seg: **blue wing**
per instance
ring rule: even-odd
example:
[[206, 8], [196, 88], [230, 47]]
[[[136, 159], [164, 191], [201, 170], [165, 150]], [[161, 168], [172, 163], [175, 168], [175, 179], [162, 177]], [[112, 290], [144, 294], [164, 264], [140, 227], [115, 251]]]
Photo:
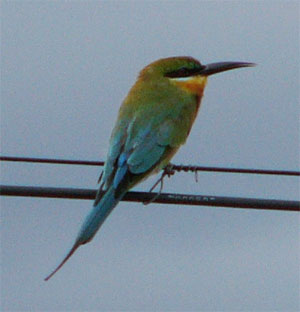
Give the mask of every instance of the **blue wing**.
[[[123, 128], [118, 126], [117, 124], [110, 140], [110, 146], [107, 159], [101, 181], [101, 189], [106, 190], [112, 183], [116, 189], [128, 173], [136, 175], [138, 181], [138, 175], [144, 176], [146, 174], [159, 164], [171, 146], [170, 139], [171, 138], [175, 128], [175, 123], [170, 120], [166, 120], [160, 123], [150, 119], [142, 122], [136, 118], [131, 121], [128, 125]], [[96, 200], [99, 200], [99, 196]]]

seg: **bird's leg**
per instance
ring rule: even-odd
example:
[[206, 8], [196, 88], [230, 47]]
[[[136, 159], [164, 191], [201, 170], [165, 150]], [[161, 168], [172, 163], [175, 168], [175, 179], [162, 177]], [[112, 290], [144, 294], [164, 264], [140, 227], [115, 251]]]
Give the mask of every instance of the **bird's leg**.
[[[152, 192], [159, 183], [163, 184], [163, 180], [165, 176], [171, 177], [171, 176], [175, 174], [175, 170], [173, 168], [172, 170], [173, 166], [172, 164], [168, 164], [164, 169], [162, 174], [160, 178], [158, 180], [151, 188], [149, 191], [150, 192]], [[162, 187], [161, 185], [160, 190], [161, 192]]]
[[151, 193], [160, 182], [160, 187], [159, 191], [150, 201], [144, 202], [142, 203], [145, 205], [147, 205], [155, 201], [161, 193], [161, 192], [163, 188], [163, 181], [165, 177], [166, 176], [170, 177], [175, 174], [175, 169], [174, 171], [173, 166], [172, 164], [168, 164], [164, 169], [162, 174], [161, 176], [151, 188], [149, 191]]

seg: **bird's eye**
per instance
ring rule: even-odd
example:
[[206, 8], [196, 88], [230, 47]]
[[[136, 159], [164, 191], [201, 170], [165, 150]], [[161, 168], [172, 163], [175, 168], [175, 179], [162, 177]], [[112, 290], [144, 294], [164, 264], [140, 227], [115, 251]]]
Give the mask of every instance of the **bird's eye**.
[[173, 78], [187, 77], [195, 75], [199, 73], [200, 69], [201, 68], [192, 68], [182, 67], [178, 69], [167, 73], [168, 74], [165, 74], [166, 77]]

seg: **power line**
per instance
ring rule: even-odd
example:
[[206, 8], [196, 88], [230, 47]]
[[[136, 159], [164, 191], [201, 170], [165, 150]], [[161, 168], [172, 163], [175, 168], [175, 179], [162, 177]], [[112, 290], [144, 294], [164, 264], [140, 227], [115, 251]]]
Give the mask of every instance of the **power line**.
[[[237, 208], [260, 209], [291, 211], [300, 211], [300, 202], [294, 201], [275, 200], [267, 199], [238, 198], [228, 197], [181, 194], [163, 193], [158, 196], [154, 193], [138, 192], [128, 192], [124, 198], [125, 201], [146, 202], [152, 201], [157, 203], [174, 204], [197, 205], [226, 207]], [[38, 197], [59, 198], [82, 199], [94, 199], [96, 194], [96, 190], [86, 189], [58, 188], [48, 187], [14, 186], [10, 186], [2, 185], [0, 188], [0, 195], [9, 196], [21, 196]], [[172, 165], [171, 171], [197, 172], [201, 171], [239, 173], [262, 174], [277, 175], [300, 176], [300, 172], [296, 171], [278, 170], [251, 169], [237, 168], [211, 167], [178, 165]], [[80, 165], [103, 166], [105, 162], [101, 161], [73, 160], [63, 159], [41, 158], [0, 156], [0, 161], [26, 162], [35, 163], [61, 164], [76, 165]], [[155, 201], [153, 199], [155, 195]]]
[[[212, 172], [242, 173], [255, 174], [278, 175], [296, 176], [300, 176], [300, 171], [282, 170], [274, 170], [258, 169], [236, 168], [214, 167], [203, 166], [183, 165], [172, 165], [172, 170], [176, 171], [193, 172], [203, 171]], [[66, 159], [39, 158], [25, 157], [0, 156], [0, 161], [22, 162], [39, 163], [59, 164], [78, 165], [103, 166], [105, 162], [101, 161], [74, 160]]]
[[[300, 201], [295, 201], [277, 200], [267, 199], [222, 197], [218, 196], [202, 195], [178, 194], [166, 193], [162, 193], [152, 202], [164, 204], [176, 204], [210, 206], [216, 207], [239, 208], [266, 210], [290, 211], [299, 212], [300, 210]], [[40, 187], [26, 186], [16, 186], [0, 185], [0, 196], [20, 196], [33, 197], [79, 199], [91, 200], [95, 198], [96, 194], [96, 190], [91, 189], [71, 188]], [[155, 193], [137, 192], [128, 192], [123, 199], [124, 201], [141, 202], [148, 202], [153, 200]]]
[[62, 159], [42, 158], [23, 157], [5, 156], [0, 156], [0, 161], [22, 162], [39, 163], [61, 164], [80, 165], [101, 166], [105, 165], [103, 161], [96, 161], [76, 160]]

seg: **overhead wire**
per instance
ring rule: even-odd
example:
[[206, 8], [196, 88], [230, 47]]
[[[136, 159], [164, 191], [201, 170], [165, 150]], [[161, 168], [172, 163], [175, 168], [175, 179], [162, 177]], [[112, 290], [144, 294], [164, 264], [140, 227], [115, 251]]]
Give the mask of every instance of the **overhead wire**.
[[[250, 198], [230, 197], [226, 197], [207, 195], [199, 195], [171, 193], [135, 192], [128, 192], [125, 196], [123, 200], [137, 202], [151, 202], [163, 204], [173, 204], [196, 205], [218, 207], [240, 208], [266, 210], [275, 210], [300, 212], [300, 201]], [[97, 191], [90, 189], [68, 188], [46, 187], [22, 186], [0, 185], [0, 196], [18, 196], [33, 197], [56, 198], [81, 199], [94, 199]], [[198, 166], [172, 165], [170, 170], [175, 171], [194, 172], [203, 171], [218, 172], [241, 173], [278, 175], [296, 176], [300, 176], [300, 172], [296, 171], [284, 170], [248, 169], [240, 168], [208, 167]], [[26, 162], [35, 163], [61, 164], [76, 165], [104, 166], [104, 161], [94, 161], [61, 159], [22, 157], [0, 156], [0, 161]]]
[[[170, 193], [161, 193], [156, 197], [156, 193], [142, 192], [128, 192], [123, 199], [124, 201], [137, 202], [153, 201], [153, 203], [167, 204], [209, 206], [218, 207], [241, 208], [265, 210], [296, 211], [300, 212], [300, 202], [296, 201], [283, 200], [248, 198], [224, 197], [208, 195], [176, 194]], [[71, 188], [42, 187], [24, 186], [14, 186], [0, 185], [0, 195], [5, 196], [16, 196], [35, 197], [54, 198], [77, 199], [94, 200], [96, 195], [96, 190], [91, 189]]]
[[[172, 165], [172, 170], [178, 171], [191, 172], [201, 171], [216, 172], [241, 173], [254, 174], [279, 175], [296, 176], [300, 176], [300, 171], [288, 170], [257, 169], [238, 168], [212, 167], [207, 166], [185, 165]], [[77, 160], [65, 159], [43, 158], [24, 157], [4, 156], [0, 156], [0, 161], [22, 162], [41, 163], [58, 164], [79, 165], [100, 166], [104, 166], [104, 161], [99, 161]]]

